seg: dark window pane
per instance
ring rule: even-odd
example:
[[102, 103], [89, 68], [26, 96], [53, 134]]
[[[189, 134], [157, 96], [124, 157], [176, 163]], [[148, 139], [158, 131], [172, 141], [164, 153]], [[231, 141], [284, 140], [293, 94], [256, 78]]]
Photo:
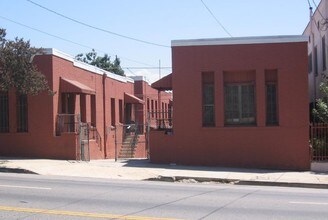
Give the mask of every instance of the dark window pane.
[[318, 76], [318, 53], [317, 55], [318, 51], [317, 53], [317, 47], [315, 47], [314, 50], [314, 70], [315, 76]]
[[254, 85], [250, 84], [245, 85], [225, 85], [225, 124], [251, 124], [255, 123], [255, 116], [256, 118], [255, 109], [255, 94]]
[[268, 84], [266, 85], [267, 91], [267, 95], [266, 99], [267, 103], [266, 110], [266, 121], [267, 125], [276, 125], [278, 124], [277, 107], [277, 88], [276, 84]]
[[214, 114], [215, 116], [214, 99], [214, 84], [212, 83], [205, 83], [207, 84], [203, 84], [203, 126], [214, 126], [215, 124], [215, 119]]
[[312, 64], [312, 54], [311, 52], [308, 56], [308, 73], [311, 73], [312, 71], [312, 67], [313, 69]]
[[322, 39], [322, 57], [323, 61], [322, 59], [323, 65], [323, 70], [326, 70], [326, 49], [325, 36], [323, 36]]
[[9, 132], [9, 106], [8, 93], [6, 92], [0, 92], [0, 133], [4, 133]]
[[18, 96], [17, 94], [17, 132], [28, 132], [28, 108], [27, 99], [27, 95], [23, 94], [19, 94]]

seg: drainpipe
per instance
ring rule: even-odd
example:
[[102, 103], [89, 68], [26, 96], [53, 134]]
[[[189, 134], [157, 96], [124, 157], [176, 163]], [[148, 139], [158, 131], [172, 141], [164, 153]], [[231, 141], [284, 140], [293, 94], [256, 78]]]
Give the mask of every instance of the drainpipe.
[[102, 80], [103, 82], [103, 121], [104, 137], [104, 145], [103, 143], [104, 149], [104, 156], [106, 160], [107, 157], [107, 147], [106, 149], [107, 136], [106, 119], [106, 104], [105, 106], [106, 100], [106, 78], [107, 76], [104, 72]]

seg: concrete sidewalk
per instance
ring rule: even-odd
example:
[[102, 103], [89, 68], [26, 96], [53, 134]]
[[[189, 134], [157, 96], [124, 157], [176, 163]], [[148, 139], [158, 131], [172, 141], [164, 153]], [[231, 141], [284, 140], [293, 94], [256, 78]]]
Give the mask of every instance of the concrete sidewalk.
[[139, 180], [156, 180], [169, 181], [198, 182], [214, 182], [240, 184], [262, 185], [285, 186], [292, 186], [318, 188], [328, 188], [328, 173], [317, 173], [308, 171], [304, 172], [269, 170], [232, 168], [214, 167], [187, 166], [151, 164], [146, 160], [126, 160], [116, 162], [112, 160], [97, 160], [88, 162], [78, 161], [39, 159], [22, 159], [0, 158], [0, 171], [7, 172], [22, 170], [22, 172], [34, 173], [42, 175], [74, 176], [79, 177], [103, 178], [114, 179]]

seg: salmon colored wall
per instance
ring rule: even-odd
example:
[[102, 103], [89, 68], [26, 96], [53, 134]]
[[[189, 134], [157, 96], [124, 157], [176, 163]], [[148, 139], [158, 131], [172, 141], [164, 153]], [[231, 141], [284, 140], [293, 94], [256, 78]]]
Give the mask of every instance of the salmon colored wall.
[[[154, 131], [150, 133], [151, 161], [161, 163], [173, 163], [195, 165], [212, 165], [242, 167], [308, 170], [310, 165], [309, 151], [308, 116], [307, 57], [307, 42], [289, 43], [207, 46], [172, 47], [173, 67], [174, 114], [173, 112], [174, 134], [170, 136], [158, 131]], [[223, 75], [224, 71], [255, 71], [256, 107], [257, 125], [252, 127], [241, 126], [229, 127], [224, 127], [224, 90]], [[279, 126], [268, 127], [265, 123], [265, 69], [278, 69], [278, 100]], [[202, 107], [201, 72], [214, 72], [215, 88], [215, 110], [216, 126], [212, 128], [202, 127]]]
[[[136, 94], [135, 89], [139, 87], [138, 92], [141, 98], [146, 97], [143, 93], [148, 90], [157, 94], [157, 91], [153, 89], [144, 81], [137, 82], [137, 86], [132, 82], [124, 82], [100, 75], [78, 67], [74, 66], [72, 62], [53, 55], [41, 55], [35, 57], [33, 61], [37, 67], [46, 77], [49, 83], [50, 88], [57, 93], [53, 96], [43, 93], [37, 96], [28, 96], [28, 133], [16, 133], [16, 98], [15, 91], [10, 91], [9, 97], [10, 103], [10, 132], [5, 134], [0, 134], [0, 155], [7, 156], [15, 156], [45, 158], [70, 159], [80, 159], [80, 152], [79, 139], [78, 135], [70, 133], [63, 133], [59, 136], [56, 136], [56, 126], [57, 114], [61, 113], [61, 104], [60, 77], [72, 80], [77, 81], [87, 86], [96, 91], [96, 127], [101, 137], [101, 147], [94, 141], [90, 139], [89, 150], [91, 159], [115, 158], [115, 133], [111, 125], [111, 98], [115, 98], [115, 108], [116, 124], [119, 125], [119, 100], [122, 100], [124, 105], [124, 93]], [[86, 122], [91, 122], [91, 95], [85, 94], [86, 116]], [[80, 94], [76, 94], [75, 109], [75, 114], [80, 114]], [[145, 147], [141, 147], [137, 154], [139, 156], [146, 155]], [[118, 131], [116, 137], [118, 142], [122, 142], [122, 132]], [[103, 94], [104, 84], [105, 82], [105, 104]], [[141, 104], [141, 110], [145, 109]], [[119, 152], [121, 146], [116, 150]], [[123, 109], [123, 118], [124, 116], [124, 107]], [[157, 95], [153, 100], [157, 99]], [[135, 107], [131, 110], [134, 111]]]

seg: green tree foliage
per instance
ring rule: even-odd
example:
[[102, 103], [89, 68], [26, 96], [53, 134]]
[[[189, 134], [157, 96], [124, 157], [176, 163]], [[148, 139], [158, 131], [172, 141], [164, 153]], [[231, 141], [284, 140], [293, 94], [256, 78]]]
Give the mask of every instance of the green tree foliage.
[[100, 68], [113, 73], [123, 76], [125, 76], [124, 71], [121, 67], [120, 64], [120, 59], [116, 56], [113, 62], [112, 63], [110, 59], [111, 57], [106, 54], [102, 57], [101, 56], [97, 56], [97, 54], [93, 48], [92, 51], [88, 53], [84, 54], [78, 54], [75, 58], [78, 60], [89, 64]]
[[313, 114], [315, 118], [319, 119], [319, 121], [326, 123], [328, 123], [328, 81], [327, 77], [324, 77], [322, 82], [320, 85], [320, 91], [322, 92], [323, 98], [317, 99], [316, 102], [316, 108], [313, 109]]
[[0, 28], [0, 91], [7, 91], [11, 88], [15, 88], [19, 93], [23, 94], [27, 94], [36, 95], [43, 91], [47, 91], [52, 94], [54, 93], [50, 89], [47, 81], [44, 75], [36, 69], [32, 62], [34, 56], [41, 53], [43, 49], [39, 48], [31, 47], [30, 42], [26, 41], [22, 38], [15, 38], [14, 40], [10, 40], [6, 39], [6, 30]]

